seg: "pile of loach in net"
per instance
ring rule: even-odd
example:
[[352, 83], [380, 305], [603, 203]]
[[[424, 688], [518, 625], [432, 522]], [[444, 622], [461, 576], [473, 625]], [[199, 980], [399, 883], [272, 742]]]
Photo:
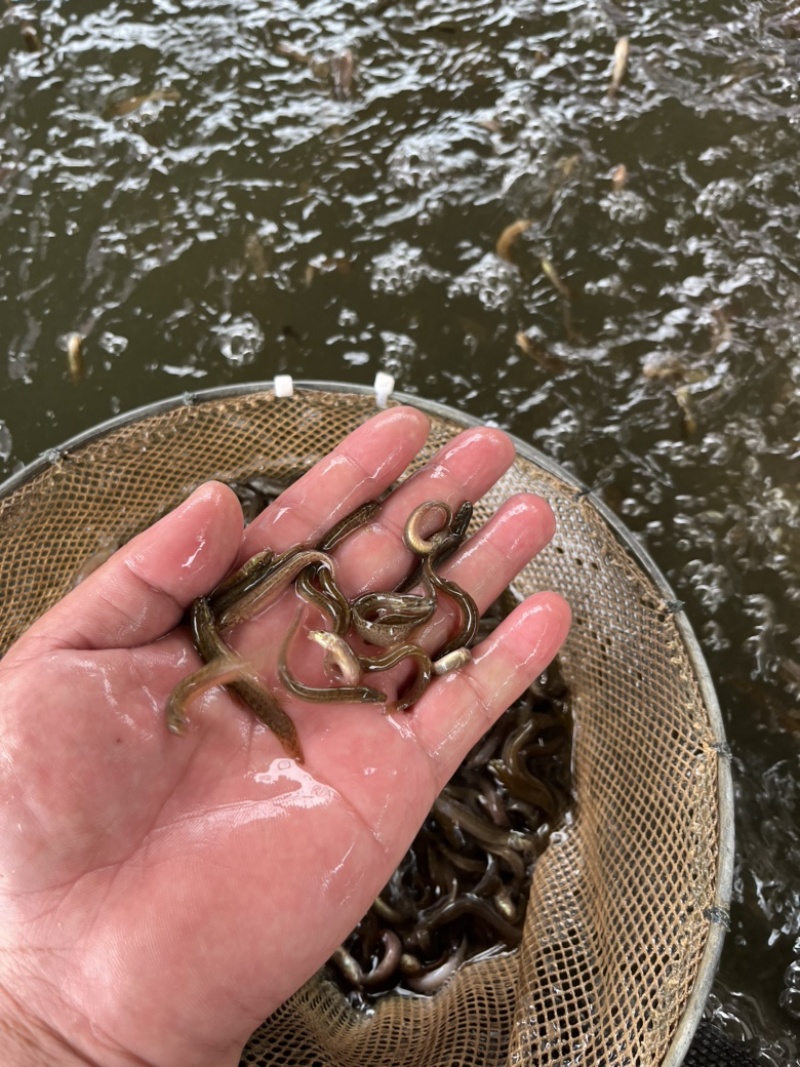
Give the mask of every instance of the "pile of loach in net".
[[[569, 803], [569, 762], [571, 731], [568, 696], [556, 662], [500, 719], [473, 749], [437, 799], [427, 819], [392, 878], [352, 934], [331, 959], [348, 991], [351, 1005], [363, 1007], [389, 988], [424, 994], [436, 993], [464, 961], [520, 945], [533, 867]], [[496, 624], [501, 616], [491, 612], [484, 621]]]
[[[374, 998], [392, 989], [421, 994], [435, 994], [467, 959], [519, 946], [534, 863], [569, 803], [570, 720], [567, 690], [556, 663], [508, 709], [469, 754], [436, 801], [431, 812], [391, 880], [330, 962], [352, 1005], [366, 1009]], [[298, 558], [298, 548], [275, 561], [269, 553], [257, 579], [251, 561], [210, 596], [209, 621], [224, 621], [226, 611], [238, 620], [243, 591], [258, 589], [258, 582]], [[472, 508], [463, 504], [454, 518], [445, 506], [431, 501], [415, 510], [407, 525], [406, 539], [417, 514], [438, 513], [446, 524], [419, 548], [426, 561], [442, 562], [464, 539]], [[445, 657], [485, 638], [518, 603], [509, 589], [478, 622], [474, 609], [465, 610], [459, 633], [444, 648]], [[256, 483], [232, 484], [249, 522], [270, 502], [281, 487]], [[372, 513], [343, 522], [316, 547], [324, 552]], [[317, 602], [331, 612], [333, 629], [345, 633], [348, 627], [323, 600]], [[418, 696], [421, 671], [401, 708], [410, 707]], [[195, 632], [195, 643], [206, 662], [214, 662], [207, 650]], [[295, 739], [282, 737], [285, 748], [296, 756]], [[448, 582], [449, 595], [468, 596]], [[285, 655], [282, 651], [280, 672], [287, 682]], [[318, 582], [313, 561], [305, 572]], [[400, 588], [414, 587], [418, 573]], [[326, 691], [335, 696], [338, 686]]]

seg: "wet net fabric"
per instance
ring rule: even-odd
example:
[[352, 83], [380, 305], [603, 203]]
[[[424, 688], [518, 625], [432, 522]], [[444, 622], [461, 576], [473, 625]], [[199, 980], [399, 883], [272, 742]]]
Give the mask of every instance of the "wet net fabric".
[[[561, 662], [573, 698], [575, 811], [536, 864], [521, 948], [505, 955], [464, 965], [436, 996], [386, 995], [369, 1015], [352, 1009], [324, 969], [257, 1031], [243, 1053], [243, 1064], [298, 1067], [480, 1067], [533, 1064], [537, 1067], [662, 1067], [697, 981], [718, 902], [720, 831], [718, 790], [719, 746], [688, 652], [669, 605], [584, 494], [519, 453], [514, 466], [476, 507], [474, 525], [484, 522], [508, 496], [524, 490], [545, 496], [557, 516], [555, 541], [518, 577], [513, 589], [522, 597], [543, 588], [557, 589], [571, 604], [574, 622]], [[85, 562], [122, 544], [211, 477], [234, 483], [258, 474], [281, 479], [307, 469], [375, 411], [373, 396], [308, 389], [282, 400], [265, 391], [180, 404], [117, 427], [52, 460], [0, 501], [0, 652], [73, 585]], [[464, 426], [456, 420], [434, 415], [429, 441], [415, 462], [420, 465]]]

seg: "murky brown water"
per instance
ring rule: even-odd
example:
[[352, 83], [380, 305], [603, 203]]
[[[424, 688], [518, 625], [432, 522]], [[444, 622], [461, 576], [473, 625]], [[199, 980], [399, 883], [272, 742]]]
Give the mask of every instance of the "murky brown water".
[[[0, 381], [0, 477], [109, 415], [188, 390], [275, 375], [370, 383], [377, 369], [391, 370], [401, 389], [452, 404], [528, 439], [598, 490], [648, 548], [688, 607], [715, 679], [735, 757], [738, 842], [733, 922], [710, 1010], [730, 1035], [745, 1037], [767, 1065], [796, 1063], [800, 1022], [800, 491], [798, 487], [800, 292], [798, 161], [800, 157], [800, 15], [787, 4], [748, 0], [614, 5], [610, 0], [421, 1], [417, 3], [254, 2], [52, 0], [10, 6], [0, 26], [0, 334], [6, 372]], [[615, 41], [630, 36], [628, 75], [615, 97], [607, 96]], [[84, 333], [84, 377], [71, 381], [64, 348], [69, 331]], [[505, 261], [493, 251], [503, 229], [518, 219], [532, 219]], [[545, 258], [569, 291], [568, 299], [541, 267]], [[612, 189], [612, 173], [625, 164], [625, 186]], [[347, 86], [347, 49], [355, 59], [354, 80]]]

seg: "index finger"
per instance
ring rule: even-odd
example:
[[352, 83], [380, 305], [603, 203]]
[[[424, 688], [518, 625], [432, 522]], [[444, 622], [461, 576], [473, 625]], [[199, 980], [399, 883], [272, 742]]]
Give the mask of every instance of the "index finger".
[[299, 543], [314, 543], [343, 517], [382, 493], [400, 476], [425, 443], [429, 429], [429, 420], [421, 411], [407, 406], [399, 406], [378, 414], [352, 432], [309, 471], [282, 493], [276, 502], [251, 523], [245, 532], [240, 562], [267, 546], [279, 552]]

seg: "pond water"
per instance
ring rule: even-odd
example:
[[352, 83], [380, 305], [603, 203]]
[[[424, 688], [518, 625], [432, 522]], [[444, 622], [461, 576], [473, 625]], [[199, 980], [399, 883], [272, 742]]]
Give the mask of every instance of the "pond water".
[[[0, 479], [56, 444], [114, 414], [188, 390], [269, 378], [276, 374], [370, 384], [377, 370], [393, 372], [402, 390], [452, 405], [527, 439], [597, 490], [645, 545], [686, 605], [714, 677], [734, 755], [738, 850], [731, 927], [708, 1012], [766, 1064], [788, 1067], [800, 1057], [800, 503], [797, 429], [800, 424], [800, 202], [796, 169], [800, 153], [800, 12], [775, 0], [653, 0], [643, 6], [604, 0], [444, 0], [260, 2], [50, 0], [7, 4], [0, 25], [0, 334], [5, 372], [0, 378]], [[622, 84], [610, 93], [615, 46], [622, 37], [630, 44]], [[68, 337], [82, 335], [81, 361], [67, 362]]]

